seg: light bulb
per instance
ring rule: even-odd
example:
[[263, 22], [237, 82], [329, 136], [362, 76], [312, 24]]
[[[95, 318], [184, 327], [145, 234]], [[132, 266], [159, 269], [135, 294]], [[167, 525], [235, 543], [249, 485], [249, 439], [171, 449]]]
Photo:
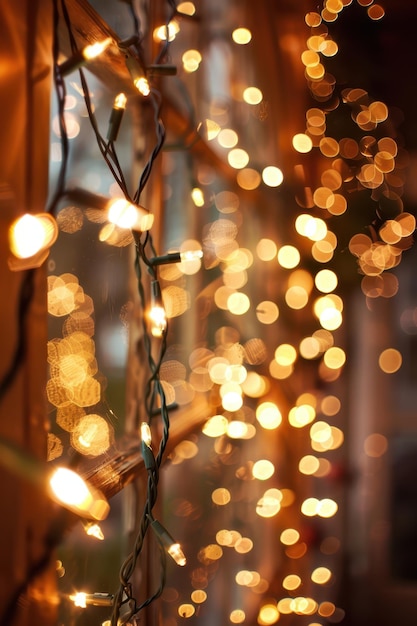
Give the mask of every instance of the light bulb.
[[107, 209], [108, 220], [121, 228], [143, 231], [149, 230], [153, 223], [153, 215], [147, 212], [142, 206], [136, 205], [123, 198], [119, 198], [109, 202]]
[[100, 55], [112, 42], [112, 38], [110, 37], [103, 40], [103, 41], [88, 45], [81, 50], [77, 52], [59, 66], [60, 72], [62, 76], [65, 76], [80, 68], [93, 59]]
[[51, 246], [56, 240], [58, 233], [58, 227], [56, 222], [52, 215], [45, 213], [34, 215], [27, 213], [22, 216], [13, 222], [9, 229], [9, 242], [11, 251], [18, 259], [28, 259], [45, 250]]
[[123, 115], [126, 107], [127, 99], [124, 93], [119, 93], [115, 98], [111, 114], [109, 121], [109, 125], [107, 134], [107, 138], [109, 142], [116, 141], [118, 134]]
[[104, 535], [100, 526], [98, 523], [89, 522], [84, 524], [84, 529], [87, 535], [95, 538], [99, 540], [104, 540]]
[[141, 426], [141, 440], [146, 446], [150, 448], [151, 446], [152, 439], [151, 438], [151, 431], [148, 423], [142, 421]]
[[79, 514], [99, 520], [106, 519], [110, 508], [107, 502], [102, 495], [87, 484], [79, 474], [67, 468], [59, 467], [54, 470], [49, 479], [49, 484], [52, 496], [60, 504]]
[[149, 318], [151, 322], [151, 334], [155, 337], [162, 337], [166, 331], [167, 323], [166, 313], [163, 305], [161, 292], [159, 282], [155, 279], [151, 284], [151, 308], [149, 314]]
[[152, 520], [151, 527], [155, 533], [161, 543], [165, 548], [167, 552], [176, 563], [180, 566], [184, 566], [186, 563], [186, 558], [183, 552], [179, 543], [175, 541], [172, 537], [164, 527], [158, 520]]
[[179, 543], [173, 543], [167, 550], [168, 553], [179, 566], [185, 566], [186, 562], [186, 558], [183, 552]]
[[108, 37], [103, 41], [88, 45], [82, 49], [82, 55], [87, 61], [97, 57], [112, 43], [112, 38]]
[[135, 79], [134, 80], [134, 84], [137, 89], [142, 95], [146, 97], [150, 94], [150, 88], [149, 83], [146, 77], [142, 76], [139, 77]]
[[152, 335], [159, 338], [162, 337], [166, 329], [167, 325], [166, 313], [163, 307], [155, 305], [151, 309], [149, 315], [152, 323], [151, 330]]
[[113, 595], [106, 593], [101, 593], [97, 592], [92, 594], [88, 594], [84, 592], [77, 592], [70, 595], [69, 599], [73, 601], [75, 606], [82, 608], [86, 608], [88, 606], [92, 606], [107, 607], [113, 605], [114, 597]]
[[180, 255], [181, 261], [185, 262], [188, 261], [192, 261], [200, 259], [203, 257], [203, 252], [200, 248], [196, 250], [188, 250], [181, 252], [180, 251]]

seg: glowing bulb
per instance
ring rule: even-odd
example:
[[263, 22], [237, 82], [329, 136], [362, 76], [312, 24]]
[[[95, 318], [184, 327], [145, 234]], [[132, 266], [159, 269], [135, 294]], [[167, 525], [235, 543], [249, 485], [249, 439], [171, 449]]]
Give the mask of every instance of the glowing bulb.
[[148, 423], [142, 421], [140, 431], [141, 429], [141, 438], [142, 442], [144, 442], [146, 446], [151, 447], [152, 440], [151, 435], [151, 431]]
[[205, 201], [203, 192], [200, 188], [196, 187], [192, 189], [191, 196], [194, 203], [197, 207], [201, 207], [204, 206]]
[[192, 261], [203, 258], [203, 252], [204, 251], [196, 249], [198, 250], [189, 250], [181, 252], [180, 253], [181, 261], [185, 262], [188, 261]]
[[126, 109], [127, 99], [124, 93], [119, 93], [115, 98], [113, 107], [116, 109]]
[[162, 337], [166, 330], [167, 326], [167, 322], [166, 313], [163, 304], [160, 286], [157, 280], [151, 282], [151, 309], [149, 313], [149, 318], [151, 322], [151, 334], [155, 337]]
[[19, 259], [27, 259], [50, 247], [57, 238], [58, 228], [55, 219], [50, 215], [46, 213], [35, 215], [26, 213], [14, 222], [9, 229], [9, 242], [12, 253]]
[[146, 97], [150, 94], [150, 86], [148, 81], [146, 77], [142, 76], [135, 79], [134, 80], [134, 84], [135, 86], [142, 95]]
[[97, 57], [112, 43], [112, 38], [110, 37], [101, 42], [97, 42], [86, 46], [82, 50], [77, 52], [63, 63], [59, 67], [61, 75], [65, 76], [70, 73], [83, 66], [89, 61]]
[[186, 558], [183, 552], [179, 543], [173, 543], [167, 550], [169, 554], [173, 559], [179, 566], [185, 566], [186, 562]]
[[152, 322], [151, 332], [153, 336], [158, 337], [162, 337], [166, 329], [167, 324], [166, 315], [164, 308], [160, 306], [154, 306], [151, 310], [149, 316]]
[[112, 39], [110, 36], [101, 42], [97, 42], [93, 44], [86, 46], [82, 51], [82, 55], [87, 61], [97, 57], [112, 43]]
[[164, 527], [158, 520], [152, 520], [151, 525], [152, 530], [153, 530], [161, 543], [165, 548], [173, 560], [180, 566], [184, 566], [186, 563], [186, 558], [183, 552], [179, 543], [175, 541], [172, 537]]
[[55, 469], [49, 479], [49, 483], [54, 499], [64, 506], [80, 514], [86, 515], [98, 520], [106, 519], [110, 508], [107, 502], [102, 495], [95, 491], [75, 472], [67, 468], [60, 467]]
[[84, 592], [77, 592], [74, 594], [70, 595], [70, 598], [73, 602], [76, 607], [85, 608], [86, 608], [87, 604], [86, 600], [87, 594]]
[[123, 198], [119, 198], [110, 202], [107, 208], [107, 212], [108, 220], [121, 228], [138, 230], [142, 231], [149, 230], [153, 223], [153, 215], [149, 213], [142, 207], [138, 205], [135, 205]]
[[101, 528], [99, 524], [91, 522], [84, 525], [84, 529], [87, 535], [95, 538], [99, 540], [104, 540], [104, 535]]

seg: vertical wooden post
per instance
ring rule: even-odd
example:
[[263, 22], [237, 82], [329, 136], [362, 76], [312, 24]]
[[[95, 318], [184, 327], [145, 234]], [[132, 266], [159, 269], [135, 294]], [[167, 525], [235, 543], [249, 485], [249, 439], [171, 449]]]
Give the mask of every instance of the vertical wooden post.
[[[41, 460], [46, 460], [47, 445], [47, 430], [45, 402], [47, 318], [45, 268], [35, 270], [30, 281], [26, 272], [10, 272], [8, 265], [8, 227], [13, 219], [25, 212], [45, 211], [47, 191], [52, 39], [52, 3], [47, 0], [3, 0], [0, 10], [0, 268], [1, 303], [0, 308], [0, 380], [4, 381], [13, 361], [20, 340], [22, 349], [14, 374], [8, 381], [0, 399], [0, 435], [3, 441], [10, 441]], [[52, 515], [50, 506], [45, 494], [39, 492], [26, 481], [3, 467], [0, 462], [0, 555], [0, 626], [51, 625], [55, 620], [54, 562], [48, 558], [46, 567], [41, 563], [46, 554], [45, 539]], [[19, 308], [23, 284], [32, 289], [32, 294], [25, 306], [24, 323], [19, 323]]]

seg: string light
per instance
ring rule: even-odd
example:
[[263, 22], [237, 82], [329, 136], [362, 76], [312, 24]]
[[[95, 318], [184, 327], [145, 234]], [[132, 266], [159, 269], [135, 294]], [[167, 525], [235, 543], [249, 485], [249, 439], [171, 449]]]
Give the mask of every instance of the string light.
[[52, 473], [49, 479], [50, 492], [52, 497], [61, 505], [82, 516], [102, 520], [106, 518], [110, 509], [109, 505], [104, 496], [94, 489], [83, 480], [81, 476], [72, 470], [62, 467], [58, 467]]
[[101, 541], [105, 538], [102, 530], [99, 524], [98, 523], [90, 522], [85, 522], [83, 525], [85, 531], [87, 535], [95, 538]]
[[9, 260], [9, 268], [15, 270], [21, 270], [40, 266], [48, 256], [50, 248], [56, 240], [58, 235], [58, 226], [53, 216], [47, 213], [33, 214], [26, 213], [22, 216], [13, 222], [9, 228], [9, 243], [10, 249], [14, 257]]
[[126, 107], [127, 99], [124, 93], [119, 93], [115, 98], [109, 122], [108, 132], [107, 133], [107, 139], [109, 142], [113, 142], [117, 140], [118, 135], [120, 127], [124, 112]]
[[173, 538], [159, 521], [154, 519], [151, 523], [151, 528], [155, 533], [158, 539], [164, 547], [173, 560], [180, 566], [185, 566], [186, 562], [186, 558], [179, 543], [174, 540]]
[[151, 332], [153, 336], [159, 338], [163, 336], [167, 327], [167, 322], [166, 313], [163, 305], [160, 284], [156, 279], [151, 282], [151, 305], [149, 313], [149, 318], [151, 322]]
[[108, 221], [122, 228], [135, 230], [143, 232], [148, 230], [153, 226], [154, 216], [143, 207], [124, 198], [109, 198], [99, 194], [95, 194], [83, 189], [75, 188], [66, 191], [66, 196], [71, 200], [87, 207], [94, 207], [106, 213]]
[[146, 74], [146, 70], [141, 65], [138, 60], [132, 57], [133, 56], [128, 56], [126, 60], [126, 65], [132, 78], [134, 84], [137, 89], [144, 97], [149, 96], [150, 92], [150, 86]]
[[106, 607], [111, 607], [114, 600], [114, 596], [110, 594], [97, 592], [92, 594], [90, 594], [83, 592], [76, 592], [76, 593], [69, 595], [69, 599], [73, 602], [76, 607], [82, 608], [86, 608], [87, 606]]
[[101, 42], [97, 42], [93, 44], [88, 45], [68, 59], [59, 66], [59, 69], [62, 76], [66, 76], [71, 73], [87, 64], [89, 61], [94, 59], [100, 55], [109, 47], [113, 40], [110, 36]]

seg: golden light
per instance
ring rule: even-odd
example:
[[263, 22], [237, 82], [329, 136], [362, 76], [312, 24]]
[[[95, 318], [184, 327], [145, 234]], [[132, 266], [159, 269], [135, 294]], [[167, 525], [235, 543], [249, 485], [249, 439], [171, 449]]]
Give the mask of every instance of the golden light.
[[178, 613], [180, 617], [185, 618], [189, 618], [193, 616], [195, 612], [195, 608], [192, 604], [184, 603], [185, 604], [181, 604], [178, 608]]
[[248, 375], [242, 386], [243, 393], [247, 396], [253, 398], [259, 398], [263, 396], [267, 392], [269, 387], [267, 379], [256, 372], [250, 371]]
[[342, 348], [336, 347], [330, 347], [324, 354], [323, 359], [326, 366], [330, 369], [339, 369], [345, 364], [346, 360], [346, 355]]
[[123, 198], [118, 198], [110, 202], [107, 209], [107, 215], [109, 222], [115, 224], [121, 228], [138, 230], [143, 231], [149, 230], [152, 226], [153, 222], [153, 215], [149, 213], [141, 206], [135, 205]]
[[218, 142], [222, 147], [230, 149], [235, 147], [237, 144], [239, 139], [237, 134], [233, 129], [224, 128], [218, 133], [217, 138]]
[[227, 307], [229, 311], [235, 315], [243, 315], [249, 310], [250, 306], [250, 301], [249, 297], [245, 294], [241, 292], [234, 292], [228, 297], [227, 302]]
[[227, 159], [230, 166], [235, 169], [240, 169], [244, 168], [248, 165], [249, 161], [249, 157], [248, 153], [244, 150], [240, 148], [233, 148], [228, 154]]
[[192, 16], [195, 14], [196, 10], [194, 3], [189, 1], [184, 1], [186, 2], [181, 2], [177, 5], [176, 10], [180, 13], [185, 15]]
[[245, 102], [251, 105], [255, 105], [259, 104], [262, 100], [263, 99], [263, 95], [261, 90], [255, 87], [247, 87], [243, 92], [243, 98]]
[[82, 51], [82, 55], [86, 60], [90, 60], [100, 55], [113, 41], [111, 37], [109, 37], [104, 40], [84, 47]]
[[199, 590], [194, 590], [191, 594], [191, 600], [197, 604], [200, 604], [206, 601], [207, 597], [207, 593], [203, 590], [197, 589]]
[[272, 324], [278, 319], [279, 315], [279, 309], [277, 305], [273, 302], [269, 301], [264, 301], [259, 303], [256, 309], [256, 316], [259, 321], [264, 324]]
[[306, 359], [314, 359], [318, 357], [321, 351], [320, 342], [314, 337], [307, 337], [302, 339], [299, 346], [299, 352], [302, 357]]
[[277, 253], [277, 247], [274, 241], [270, 239], [262, 238], [257, 242], [256, 247], [256, 253], [261, 261], [271, 261], [276, 257]]
[[302, 514], [308, 517], [312, 517], [316, 515], [317, 515], [318, 505], [319, 507], [319, 501], [317, 498], [311, 497], [303, 501], [302, 505], [301, 506], [301, 510]]
[[219, 545], [224, 546], [231, 546], [233, 542], [233, 537], [232, 533], [228, 530], [226, 529], [222, 529], [216, 533], [216, 540]]
[[282, 583], [283, 588], [287, 590], [292, 590], [290, 591], [297, 589], [301, 584], [301, 579], [298, 575], [292, 574], [290, 574], [285, 577]]
[[301, 428], [314, 421], [316, 414], [314, 407], [308, 404], [302, 404], [291, 408], [288, 415], [288, 420], [291, 426], [297, 428]]
[[331, 436], [331, 429], [330, 425], [326, 422], [322, 421], [319, 421], [314, 423], [310, 429], [310, 436], [312, 441], [320, 443], [328, 440]]
[[[243, 404], [242, 393], [241, 389], [237, 389], [238, 386], [234, 386], [233, 389], [228, 382], [227, 387], [227, 391], [225, 388], [223, 391], [221, 394], [221, 400], [223, 409], [230, 412], [237, 411], [241, 408]], [[222, 385], [223, 389], [227, 385]]]
[[235, 609], [230, 613], [229, 618], [230, 622], [234, 624], [240, 624], [244, 622], [246, 618], [245, 612], [243, 610], [239, 609]]
[[275, 468], [272, 462], [265, 459], [257, 461], [253, 464], [252, 469], [252, 474], [254, 478], [262, 481], [267, 480], [274, 474]]
[[312, 140], [308, 135], [301, 133], [294, 135], [292, 140], [292, 144], [295, 150], [300, 153], [307, 153], [311, 151], [313, 146]]
[[270, 518], [275, 516], [279, 512], [281, 508], [281, 504], [277, 498], [270, 496], [265, 495], [259, 499], [256, 506], [256, 513], [261, 517], [266, 518]]
[[81, 608], [86, 608], [87, 604], [86, 600], [87, 594], [84, 592], [77, 592], [74, 594], [70, 595], [70, 599], [74, 602], [74, 606]]
[[278, 251], [277, 259], [279, 264], [286, 269], [293, 269], [299, 264], [300, 260], [300, 253], [298, 249], [294, 246], [290, 245], [283, 245]]
[[194, 49], [190, 49], [183, 53], [182, 57], [182, 61], [184, 69], [187, 73], [191, 73], [197, 71], [202, 60], [202, 57], [199, 51]]
[[102, 530], [99, 524], [98, 523], [94, 523], [90, 522], [92, 523], [86, 523], [84, 526], [85, 531], [88, 536], [91, 536], [99, 540], [104, 540], [104, 535]]
[[383, 351], [380, 355], [378, 361], [379, 366], [381, 370], [385, 373], [390, 374], [397, 372], [401, 368], [402, 362], [402, 356], [400, 352], [396, 349], [392, 348], [388, 348]]
[[301, 286], [294, 285], [288, 288], [285, 293], [285, 301], [288, 307], [292, 309], [299, 310], [303, 308], [307, 305], [309, 299], [309, 295], [305, 288]]
[[328, 568], [324, 567], [318, 567], [313, 570], [313, 571], [311, 575], [311, 579], [314, 583], [319, 584], [325, 584], [331, 579], [332, 573]]
[[217, 137], [221, 129], [219, 124], [213, 120], [208, 118], [198, 125], [198, 131], [202, 132], [207, 140], [211, 141]]
[[258, 615], [257, 621], [260, 626], [268, 626], [277, 622], [280, 616], [277, 606], [274, 604], [264, 604], [260, 609]]
[[204, 194], [201, 188], [197, 187], [194, 187], [191, 192], [191, 196], [195, 206], [200, 207], [204, 206], [205, 203]]
[[324, 293], [329, 293], [333, 291], [337, 286], [338, 282], [338, 278], [335, 272], [331, 270], [327, 269], [323, 269], [318, 272], [315, 277], [315, 284], [318, 290]]
[[300, 535], [298, 531], [292, 528], [288, 528], [283, 531], [282, 532], [280, 536], [280, 541], [285, 545], [292, 545], [296, 544], [299, 540], [300, 539]]
[[250, 30], [244, 27], [240, 27], [235, 29], [232, 33], [232, 38], [234, 42], [240, 45], [245, 45], [249, 43], [251, 41], [252, 35]]
[[268, 166], [263, 169], [262, 174], [262, 179], [265, 184], [270, 187], [277, 187], [282, 184], [284, 177], [281, 169], [275, 166]]
[[235, 439], [241, 439], [252, 438], [248, 437], [249, 429], [250, 424], [239, 420], [232, 420], [228, 425], [227, 434], [230, 438]]
[[320, 517], [327, 518], [333, 517], [337, 513], [338, 509], [338, 505], [333, 499], [325, 498], [320, 501], [317, 507], [317, 513]]
[[325, 617], [329, 617], [333, 615], [335, 611], [336, 607], [335, 606], [332, 602], [326, 602], [328, 601], [324, 602], [321, 602], [318, 609], [318, 614], [321, 616]]
[[234, 546], [235, 551], [240, 554], [245, 554], [249, 552], [253, 549], [253, 542], [250, 538], [246, 537], [243, 537], [237, 541]]
[[27, 213], [13, 222], [9, 229], [9, 243], [11, 252], [19, 259], [27, 259], [49, 248], [56, 240], [58, 233], [58, 226], [52, 215], [45, 213], [34, 215]]
[[285, 615], [286, 614], [291, 614], [292, 612], [291, 604], [293, 600], [292, 598], [281, 598], [278, 602], [277, 607], [279, 612]]
[[320, 463], [318, 458], [314, 456], [310, 455], [305, 455], [299, 462], [299, 470], [302, 474], [309, 475], [314, 475], [317, 470], [319, 469]]
[[59, 467], [52, 472], [49, 481], [49, 485], [51, 489], [52, 495], [57, 502], [79, 514], [85, 517], [91, 517], [98, 520], [102, 520], [106, 518], [109, 512], [110, 508], [103, 496], [94, 490], [75, 472], [67, 468]]
[[265, 402], [258, 405], [256, 409], [256, 418], [262, 427], [268, 430], [272, 430], [277, 428], [281, 424], [282, 418], [281, 414], [278, 408], [275, 403], [269, 402]]
[[321, 404], [321, 410], [324, 415], [331, 416], [336, 415], [340, 411], [341, 405], [340, 399], [333, 395], [328, 395], [323, 398]]
[[243, 168], [237, 172], [236, 179], [239, 186], [243, 189], [249, 190], [253, 190], [259, 187], [261, 180], [261, 176], [258, 171], [252, 168]]
[[231, 495], [228, 489], [224, 488], [218, 488], [213, 491], [211, 495], [212, 501], [216, 504], [220, 506], [223, 506], [227, 504], [231, 501]]
[[215, 415], [206, 422], [203, 426], [202, 431], [206, 436], [211, 437], [219, 437], [227, 432], [228, 420], [222, 415]]
[[275, 354], [274, 356], [275, 360], [279, 365], [286, 366], [292, 365], [296, 360], [297, 356], [297, 352], [295, 348], [290, 344], [282, 344], [275, 349]]

